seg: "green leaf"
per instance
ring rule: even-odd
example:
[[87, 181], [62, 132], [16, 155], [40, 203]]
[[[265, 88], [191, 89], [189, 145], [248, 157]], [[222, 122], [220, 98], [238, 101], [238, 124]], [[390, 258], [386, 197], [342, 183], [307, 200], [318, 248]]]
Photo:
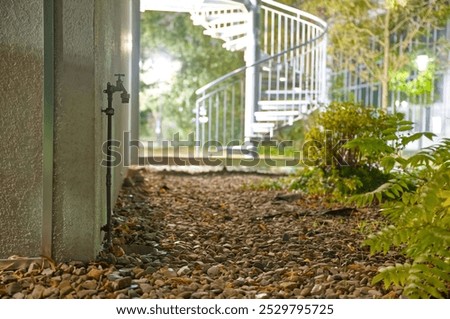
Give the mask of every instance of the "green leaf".
[[394, 157], [390, 156], [385, 156], [387, 157], [383, 157], [381, 161], [381, 164], [384, 168], [385, 172], [389, 172], [394, 168], [396, 161], [396, 160]]

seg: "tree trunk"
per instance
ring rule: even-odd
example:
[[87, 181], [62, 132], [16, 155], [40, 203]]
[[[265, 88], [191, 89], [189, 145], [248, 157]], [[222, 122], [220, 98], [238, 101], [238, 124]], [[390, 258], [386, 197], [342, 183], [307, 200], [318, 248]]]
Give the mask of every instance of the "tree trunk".
[[389, 62], [390, 40], [390, 34], [389, 30], [390, 18], [390, 9], [386, 7], [386, 13], [384, 21], [384, 27], [383, 42], [384, 46], [383, 61], [383, 72], [381, 80], [382, 92], [382, 97], [381, 106], [383, 110], [387, 110], [388, 106], [389, 81]]

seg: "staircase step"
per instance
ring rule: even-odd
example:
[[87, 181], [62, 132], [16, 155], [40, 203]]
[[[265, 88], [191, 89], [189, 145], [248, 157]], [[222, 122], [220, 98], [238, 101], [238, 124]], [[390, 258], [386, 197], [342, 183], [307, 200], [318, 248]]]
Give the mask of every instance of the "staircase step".
[[247, 40], [247, 36], [244, 36], [242, 37], [227, 41], [221, 45], [223, 46], [222, 47], [230, 51], [236, 51], [243, 50], [245, 49], [248, 42]]
[[273, 129], [275, 128], [275, 124], [273, 123], [253, 123], [252, 128], [254, 133], [265, 134], [270, 134], [271, 137], [273, 134]]
[[246, 22], [248, 18], [248, 14], [244, 13], [229, 13], [217, 14], [213, 12], [210, 13], [212, 14], [205, 16], [201, 17], [209, 26], [218, 25], [222, 25], [240, 23], [244, 23]]
[[314, 101], [302, 100], [262, 100], [264, 101], [259, 101], [258, 104], [260, 106], [288, 106], [305, 105], [311, 104]]
[[203, 4], [201, 5], [215, 5], [223, 7], [224, 6], [234, 6], [234, 7], [243, 5], [244, 1], [238, 0], [237, 1], [233, 0], [204, 0]]
[[225, 27], [208, 29], [204, 31], [204, 34], [216, 38], [220, 38], [222, 39], [235, 37], [239, 35], [243, 35], [246, 34], [247, 28], [247, 24], [245, 23], [243, 24], [239, 24]]
[[275, 121], [273, 122], [282, 121], [287, 121], [291, 122], [296, 117], [302, 114], [298, 111], [259, 111], [254, 113], [256, 121], [259, 122], [264, 122]]

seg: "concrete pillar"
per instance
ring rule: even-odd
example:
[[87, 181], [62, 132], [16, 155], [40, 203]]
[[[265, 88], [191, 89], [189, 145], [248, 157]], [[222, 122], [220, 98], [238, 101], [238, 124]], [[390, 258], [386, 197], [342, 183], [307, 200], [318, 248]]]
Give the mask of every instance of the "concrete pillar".
[[[131, 8], [131, 30], [133, 37], [132, 46], [132, 55], [130, 61], [130, 70], [133, 75], [130, 79], [131, 83], [131, 94], [133, 97], [130, 102], [130, 122], [131, 134], [130, 136], [132, 141], [139, 141], [139, 102], [140, 80], [139, 76], [140, 72], [140, 16], [140, 0], [134, 0], [130, 2]], [[138, 164], [138, 156], [139, 156], [137, 147], [131, 145], [130, 154], [131, 164], [136, 165]]]
[[43, 32], [43, 0], [16, 0], [14, 1], [0, 1], [0, 113], [0, 155], [0, 259], [13, 255], [32, 256], [39, 256], [41, 252], [43, 197], [43, 132], [43, 103], [44, 51]]
[[[102, 145], [106, 138], [106, 119], [100, 110], [106, 106], [106, 95], [102, 92], [108, 81], [115, 82], [114, 73], [125, 73], [125, 85], [128, 92], [136, 92], [131, 80], [136, 60], [131, 61], [132, 49], [132, 21], [133, 0], [17, 0], [0, 2], [0, 67], [4, 82], [0, 87], [1, 109], [0, 126], [1, 130], [0, 157], [1, 180], [0, 187], [0, 229], [0, 260], [15, 255], [30, 257], [48, 256], [60, 260], [93, 260], [100, 249], [103, 235], [100, 229], [106, 219], [105, 188], [105, 169], [101, 164], [103, 158]], [[131, 131], [130, 106], [122, 104], [118, 95], [113, 102], [116, 112], [114, 119], [114, 138], [122, 144], [116, 151], [123, 155], [123, 133]], [[118, 194], [126, 169], [121, 162], [114, 170], [114, 195]], [[132, 93], [131, 102], [136, 97]]]
[[259, 34], [259, 13], [260, 9], [258, 0], [249, 0], [250, 5], [249, 10], [248, 30], [247, 35], [248, 38], [247, 43], [247, 47], [245, 53], [245, 63], [249, 68], [246, 69], [245, 80], [245, 112], [244, 133], [245, 141], [248, 142], [253, 135], [253, 130], [252, 126], [254, 122], [254, 113], [256, 109], [259, 97], [259, 66], [251, 66], [260, 59]]

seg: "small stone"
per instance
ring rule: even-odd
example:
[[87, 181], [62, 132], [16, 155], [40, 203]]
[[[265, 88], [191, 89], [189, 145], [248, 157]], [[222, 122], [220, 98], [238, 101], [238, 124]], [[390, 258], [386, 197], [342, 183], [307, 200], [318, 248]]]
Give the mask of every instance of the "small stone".
[[149, 266], [145, 269], [145, 273], [147, 274], [151, 274], [155, 272], [156, 272], [156, 268], [152, 267], [153, 266]]
[[48, 288], [46, 288], [43, 292], [42, 298], [48, 298], [52, 296], [58, 296], [59, 294], [59, 289], [52, 287]]
[[84, 282], [83, 282], [81, 286], [83, 286], [81, 287], [87, 290], [94, 290], [96, 289], [98, 284], [97, 281], [92, 280], [88, 280]]
[[123, 278], [123, 276], [118, 272], [114, 272], [112, 273], [111, 273], [107, 275], [107, 279], [110, 281], [115, 281]]
[[6, 287], [6, 291], [8, 295], [12, 296], [16, 294], [17, 293], [22, 291], [22, 285], [20, 283], [16, 282], [11, 282], [13, 283], [9, 283]]
[[11, 297], [14, 299], [24, 299], [25, 297], [25, 296], [22, 292], [18, 292], [16, 293]]
[[73, 273], [75, 274], [73, 275], [81, 276], [86, 274], [86, 269], [83, 267], [79, 268], [76, 268]]
[[129, 289], [128, 292], [128, 297], [133, 298], [139, 298], [139, 294], [135, 291], [137, 290], [131, 289]]
[[41, 299], [43, 295], [43, 293], [45, 289], [45, 287], [41, 285], [36, 285], [31, 294], [31, 298], [34, 299]]
[[130, 265], [130, 261], [126, 256], [122, 256], [117, 258], [117, 264], [121, 265], [126, 266]]
[[194, 299], [201, 299], [209, 296], [210, 295], [206, 292], [202, 291], [203, 292], [198, 292], [192, 293], [191, 298]]
[[223, 279], [218, 279], [214, 280], [211, 284], [211, 289], [216, 289], [221, 291], [218, 293], [222, 292], [225, 286], [225, 283]]
[[161, 287], [165, 285], [165, 281], [161, 280], [162, 279], [158, 279], [156, 280], [155, 280], [154, 284], [157, 286]]
[[[370, 289], [368, 288], [370, 287], [360, 287], [359, 290], [360, 290], [362, 294], [366, 295], [368, 294]], [[356, 286], [355, 289], [356, 291]]]
[[192, 291], [197, 291], [199, 288], [200, 287], [198, 283], [194, 282], [192, 282], [188, 287], [189, 290]]
[[323, 291], [323, 286], [320, 284], [315, 284], [311, 291], [312, 296], [313, 295], [317, 295], [322, 293]]
[[70, 281], [66, 280], [63, 280], [59, 286], [60, 294], [60, 296], [65, 296], [74, 291], [73, 287], [71, 285]]
[[296, 282], [282, 282], [280, 285], [280, 287], [287, 290], [291, 290], [296, 288], [298, 287], [298, 283]]
[[337, 298], [338, 296], [335, 291], [335, 290], [331, 288], [327, 288], [329, 289], [326, 289], [325, 294], [327, 298]]
[[123, 268], [119, 269], [119, 274], [122, 276], [131, 276], [133, 271], [133, 269], [129, 268]]
[[92, 268], [87, 274], [88, 277], [91, 278], [95, 279], [95, 280], [99, 281], [100, 277], [103, 275], [104, 271], [103, 270], [95, 269], [97, 268]]
[[367, 285], [368, 281], [369, 281], [367, 277], [364, 277], [362, 280], [361, 278], [360, 285], [364, 286]]
[[376, 290], [373, 289], [368, 291], [368, 295], [372, 296], [373, 297], [379, 298], [382, 297], [382, 293]]
[[132, 284], [132, 280], [131, 277], [125, 277], [120, 279], [119, 279], [114, 282], [113, 282], [112, 286], [114, 290], [121, 290], [127, 288]]
[[29, 267], [28, 270], [28, 274], [36, 273], [40, 272], [40, 265], [34, 262], [32, 262]]
[[390, 292], [382, 296], [382, 299], [393, 299], [397, 298], [397, 295], [395, 291], [390, 291]]
[[259, 293], [261, 294], [256, 294], [255, 297], [257, 299], [265, 299], [269, 298], [269, 295], [266, 293]]
[[1, 281], [4, 284], [6, 284], [17, 281], [17, 277], [12, 275], [4, 275]]
[[52, 287], [58, 287], [62, 280], [62, 277], [60, 276], [55, 276], [50, 279], [50, 283]]
[[188, 291], [184, 291], [186, 292], [183, 292], [177, 295], [177, 298], [180, 299], [190, 299], [192, 295], [192, 292]]
[[174, 269], [170, 268], [167, 269], [163, 271], [163, 275], [168, 278], [170, 278], [177, 277], [177, 273]]
[[182, 267], [177, 271], [177, 275], [180, 276], [189, 275], [187, 274], [191, 273], [191, 271], [189, 267], [188, 266], [184, 266]]
[[239, 287], [243, 286], [245, 283], [245, 279], [241, 277], [240, 277], [236, 279], [233, 283], [234, 286]]
[[225, 298], [229, 298], [234, 297], [237, 295], [237, 291], [235, 289], [231, 288], [225, 288], [222, 293], [222, 294]]
[[224, 255], [220, 254], [222, 255], [218, 255], [214, 256], [214, 260], [217, 262], [221, 263], [227, 261], [228, 258]]
[[51, 268], [47, 268], [43, 270], [42, 270], [41, 274], [45, 276], [52, 276], [54, 272], [55, 271]]
[[97, 290], [81, 290], [77, 292], [77, 294], [78, 298], [83, 299], [85, 299], [87, 297], [92, 296], [96, 294], [97, 294]]
[[152, 285], [144, 283], [143, 283], [139, 284], [139, 285], [143, 293], [149, 293], [153, 290]]
[[220, 268], [217, 266], [213, 266], [211, 267], [207, 270], [207, 274], [212, 277], [216, 277], [217, 276], [220, 274]]

